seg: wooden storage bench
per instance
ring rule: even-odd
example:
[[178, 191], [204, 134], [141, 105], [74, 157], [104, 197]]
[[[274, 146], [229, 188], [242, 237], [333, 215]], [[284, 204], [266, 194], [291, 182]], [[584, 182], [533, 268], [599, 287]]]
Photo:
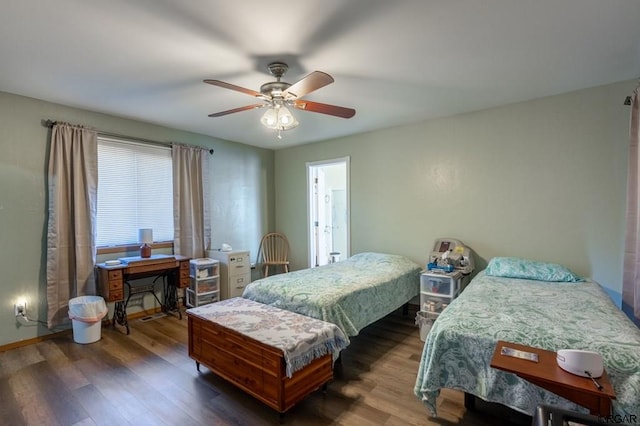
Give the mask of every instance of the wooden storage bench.
[[[332, 324], [241, 298], [235, 298], [187, 310], [189, 341], [189, 356], [195, 360], [198, 368], [201, 362], [213, 372], [279, 412], [284, 413], [309, 394], [327, 384], [333, 377], [333, 354], [347, 346], [346, 338], [339, 328]], [[310, 341], [317, 341], [325, 347], [324, 355], [313, 359], [311, 355], [300, 353], [301, 347], [306, 347]], [[300, 334], [301, 325], [306, 329]], [[286, 325], [292, 326], [288, 332]]]

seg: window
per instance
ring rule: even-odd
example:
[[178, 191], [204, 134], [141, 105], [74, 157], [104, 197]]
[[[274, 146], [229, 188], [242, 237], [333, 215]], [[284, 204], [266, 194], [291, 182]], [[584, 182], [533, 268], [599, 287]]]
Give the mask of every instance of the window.
[[98, 175], [97, 230], [96, 247], [133, 244], [138, 244], [138, 229], [143, 228], [152, 228], [154, 241], [172, 241], [174, 237], [172, 171], [172, 157], [170, 148], [115, 139], [98, 137]]

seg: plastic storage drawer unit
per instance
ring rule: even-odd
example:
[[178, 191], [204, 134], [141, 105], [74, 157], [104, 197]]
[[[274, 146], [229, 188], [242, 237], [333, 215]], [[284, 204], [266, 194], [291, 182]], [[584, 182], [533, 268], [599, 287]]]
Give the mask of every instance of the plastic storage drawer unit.
[[216, 302], [220, 300], [220, 288], [219, 265], [219, 261], [215, 259], [204, 258], [190, 260], [190, 285], [186, 292], [186, 304], [190, 307], [195, 307], [210, 303]]

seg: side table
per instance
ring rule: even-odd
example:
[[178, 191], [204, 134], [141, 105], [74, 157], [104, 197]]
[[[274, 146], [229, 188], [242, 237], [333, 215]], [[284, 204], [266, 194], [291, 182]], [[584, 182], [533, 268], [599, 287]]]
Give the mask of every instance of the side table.
[[[502, 341], [498, 341], [491, 362], [491, 367], [512, 373], [536, 385], [589, 409], [592, 415], [607, 416], [611, 414], [611, 400], [617, 398], [606, 372], [596, 380], [603, 386], [600, 391], [590, 378], [578, 376], [567, 372], [558, 366], [556, 359], [556, 352], [514, 343]], [[523, 359], [501, 354], [503, 347], [534, 353], [538, 355], [538, 362]]]

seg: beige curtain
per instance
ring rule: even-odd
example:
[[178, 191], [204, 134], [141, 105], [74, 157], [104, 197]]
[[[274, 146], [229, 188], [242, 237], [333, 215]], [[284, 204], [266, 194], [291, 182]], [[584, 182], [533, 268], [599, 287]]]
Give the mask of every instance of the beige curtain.
[[200, 258], [205, 257], [205, 250], [210, 246], [211, 234], [209, 207], [209, 152], [202, 148], [185, 146], [174, 144], [172, 148], [174, 211], [174, 253], [192, 258]]
[[623, 311], [638, 324], [640, 319], [640, 215], [640, 184], [639, 180], [640, 160], [639, 144], [640, 138], [640, 101], [638, 96], [639, 88], [636, 88], [631, 98], [630, 141], [627, 191], [627, 224], [624, 265], [622, 304]]
[[47, 320], [49, 328], [68, 322], [68, 303], [70, 299], [79, 296], [96, 295], [96, 286], [94, 274], [95, 256], [95, 222], [97, 203], [97, 185], [98, 179], [97, 156], [97, 134], [95, 130], [59, 122], [52, 127], [48, 175], [49, 206], [47, 240]]

